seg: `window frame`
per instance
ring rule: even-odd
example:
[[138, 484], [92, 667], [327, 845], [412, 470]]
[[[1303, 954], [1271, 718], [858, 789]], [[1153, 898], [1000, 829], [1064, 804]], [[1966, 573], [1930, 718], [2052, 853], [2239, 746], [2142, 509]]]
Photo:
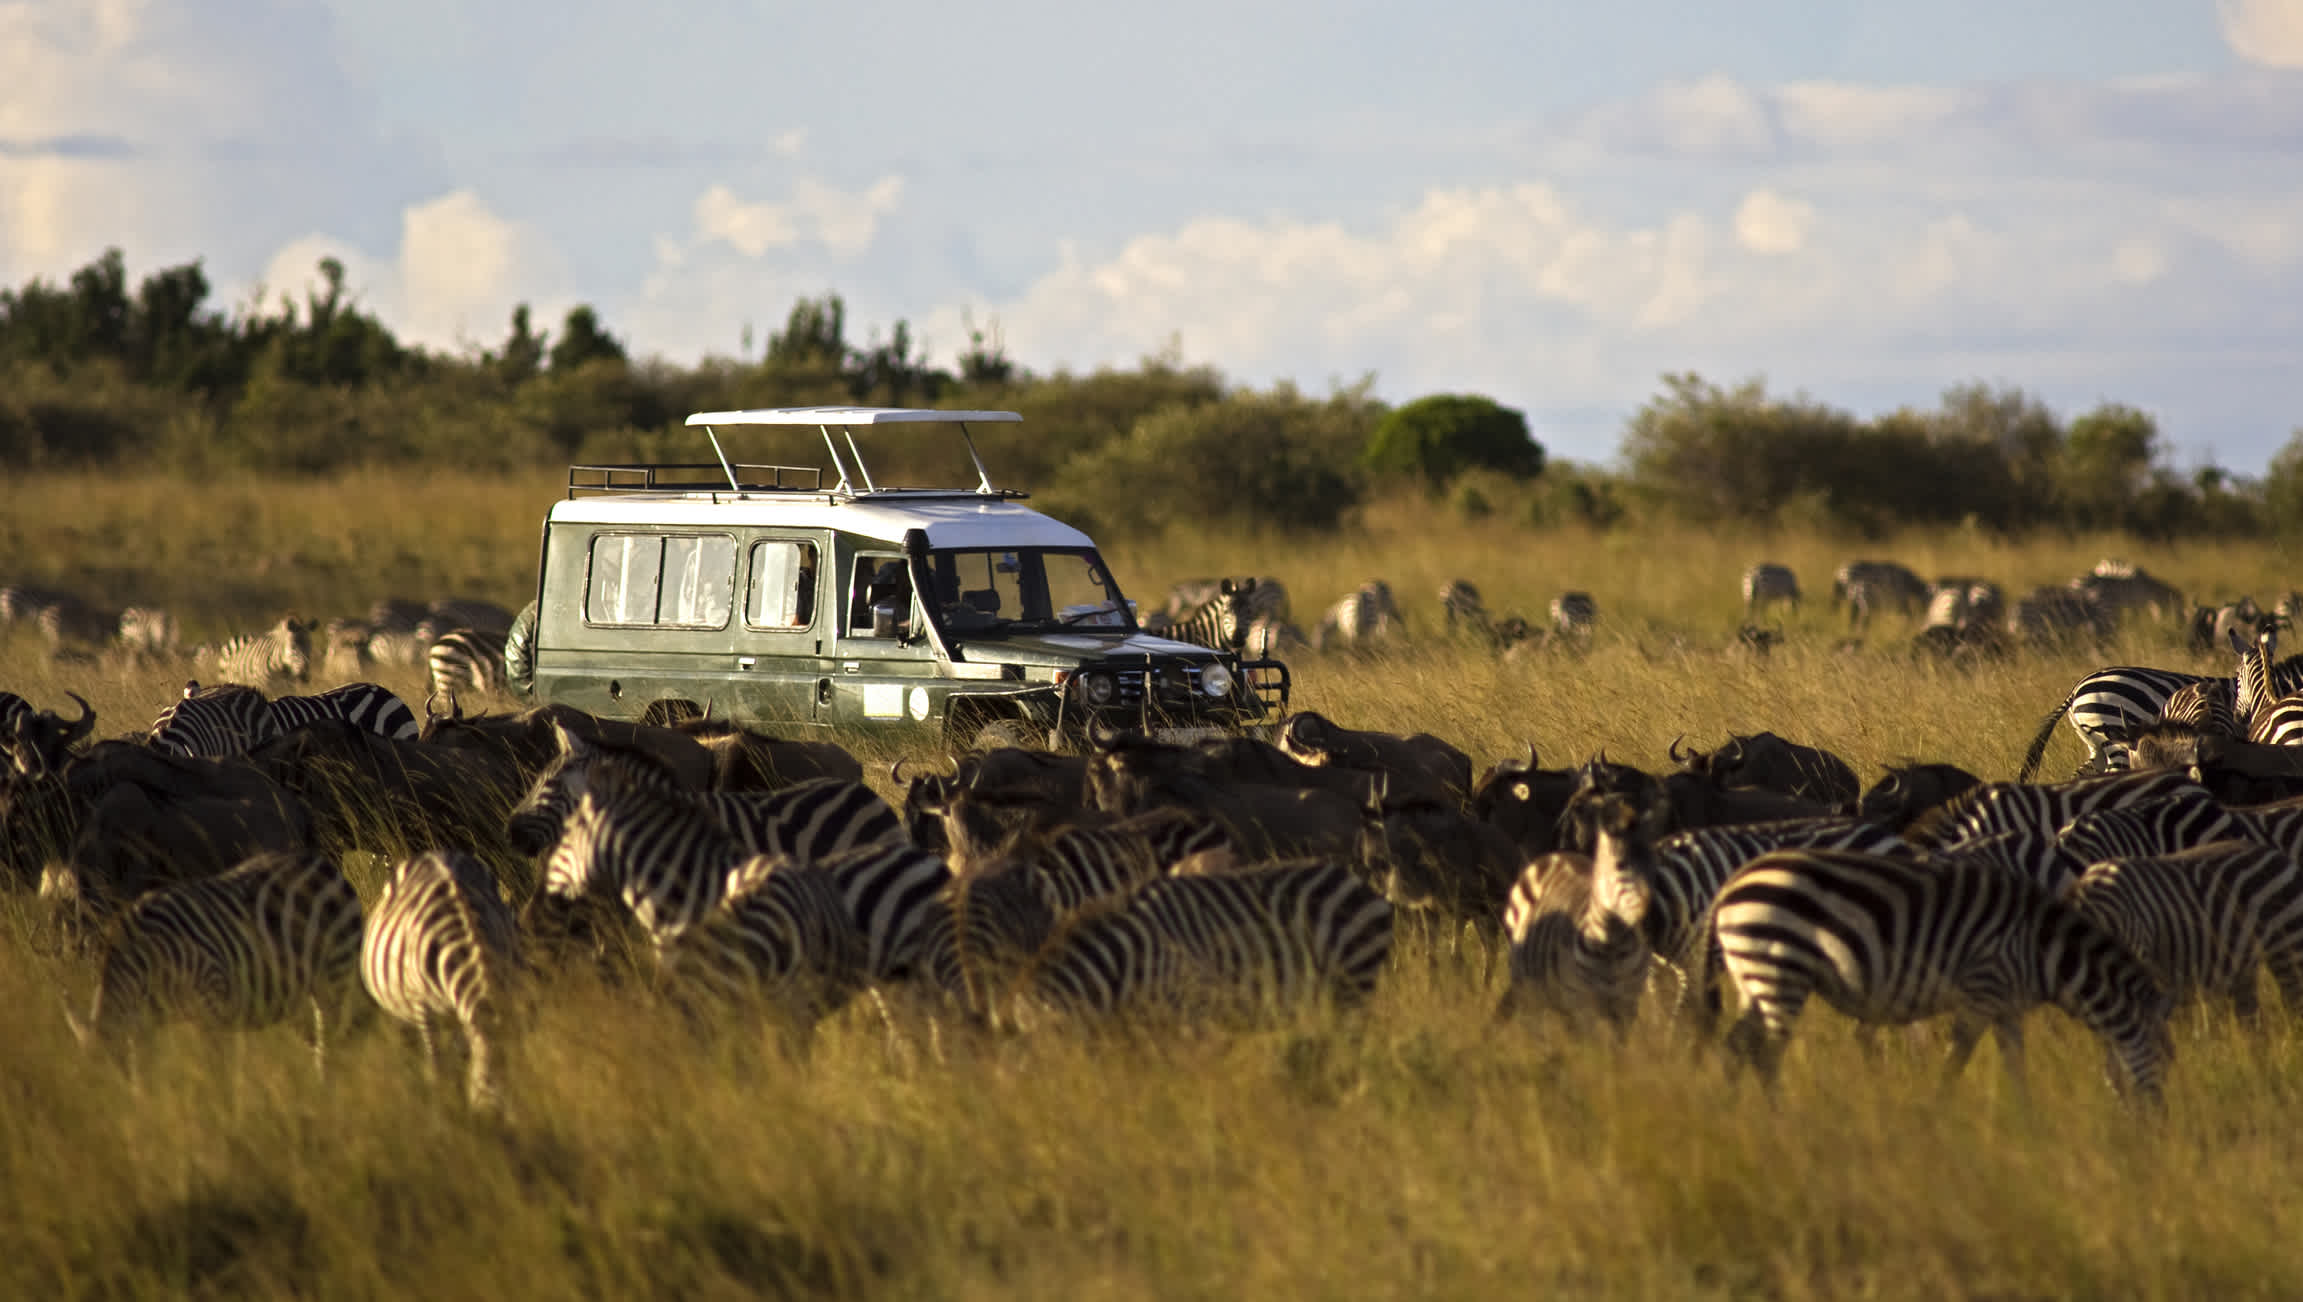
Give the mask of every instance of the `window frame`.
[[[652, 530], [644, 528], [605, 528], [592, 533], [587, 540], [584, 573], [582, 620], [585, 627], [607, 630], [660, 630], [694, 632], [727, 631], [735, 617], [738, 594], [736, 588], [736, 559], [744, 554], [732, 532], [710, 530]], [[725, 613], [717, 624], [662, 621], [666, 561], [672, 539], [722, 540], [728, 544], [730, 557], [727, 575], [728, 601]], [[603, 539], [647, 538], [657, 541], [655, 620], [647, 621], [611, 621], [595, 618], [592, 602], [597, 574], [598, 546]]]
[[[775, 634], [805, 634], [817, 628], [824, 603], [824, 581], [826, 548], [821, 540], [812, 536], [794, 537], [755, 537], [747, 541], [744, 553], [745, 581], [743, 592], [743, 620], [746, 631]], [[759, 571], [757, 561], [759, 549], [770, 545], [791, 546], [809, 549], [815, 553], [815, 582], [812, 594], [814, 609], [810, 610], [806, 622], [797, 625], [763, 624], [754, 619], [753, 604]]]

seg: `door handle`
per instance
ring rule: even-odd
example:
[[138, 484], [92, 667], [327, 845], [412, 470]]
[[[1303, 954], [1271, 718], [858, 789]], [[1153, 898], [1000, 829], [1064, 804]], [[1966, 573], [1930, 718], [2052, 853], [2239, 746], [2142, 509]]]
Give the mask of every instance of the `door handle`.
[[736, 664], [739, 670], [749, 671], [756, 666], [756, 658], [747, 656], [737, 657]]

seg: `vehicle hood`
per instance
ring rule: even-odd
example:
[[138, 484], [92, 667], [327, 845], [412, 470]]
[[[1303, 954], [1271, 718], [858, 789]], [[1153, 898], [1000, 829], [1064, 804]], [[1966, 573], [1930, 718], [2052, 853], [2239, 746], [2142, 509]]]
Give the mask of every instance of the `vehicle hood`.
[[1078, 633], [1015, 634], [979, 639], [956, 638], [953, 644], [969, 662], [1055, 666], [1061, 668], [1107, 658], [1132, 658], [1146, 655], [1214, 660], [1220, 653], [1206, 647], [1138, 632], [1122, 638]]

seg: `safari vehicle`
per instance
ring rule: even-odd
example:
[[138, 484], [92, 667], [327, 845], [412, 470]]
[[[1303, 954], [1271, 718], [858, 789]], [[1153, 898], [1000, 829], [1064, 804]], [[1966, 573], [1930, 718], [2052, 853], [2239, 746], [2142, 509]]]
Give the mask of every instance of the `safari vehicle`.
[[[710, 438], [713, 463], [572, 465], [565, 499], [553, 504], [544, 527], [533, 668], [535, 696], [611, 717], [644, 718], [700, 712], [769, 725], [937, 730], [953, 744], [1075, 745], [1099, 721], [1176, 739], [1244, 728], [1283, 713], [1290, 685], [1284, 665], [1148, 635], [1086, 534], [1020, 504], [1026, 493], [993, 487], [968, 425], [1020, 420], [1015, 412], [822, 407], [697, 413], [686, 420]], [[867, 468], [858, 436], [958, 439], [977, 481], [972, 488], [881, 487]], [[836, 482], [824, 488], [825, 467], [731, 463], [721, 434], [769, 425], [818, 429]]]

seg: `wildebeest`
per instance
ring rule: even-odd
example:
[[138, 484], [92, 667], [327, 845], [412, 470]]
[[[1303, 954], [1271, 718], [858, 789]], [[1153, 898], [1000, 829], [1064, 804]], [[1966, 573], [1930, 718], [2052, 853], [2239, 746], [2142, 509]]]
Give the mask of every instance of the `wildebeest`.
[[1850, 629], [1866, 628], [1875, 615], [1890, 610], [1907, 615], [1916, 614], [1924, 608], [1930, 596], [1931, 587], [1913, 571], [1899, 563], [1877, 560], [1855, 560], [1842, 565], [1834, 575], [1831, 606], [1835, 611], [1844, 603], [1848, 610]]
[[1791, 742], [1769, 731], [1749, 735], [1731, 735], [1728, 741], [1710, 753], [1680, 752], [1676, 740], [1669, 753], [1686, 771], [1713, 778], [1724, 788], [1762, 788], [1835, 806], [1855, 802], [1862, 788], [1853, 769], [1844, 760], [1823, 749]]
[[1452, 745], [1428, 733], [1401, 735], [1343, 728], [1314, 712], [1297, 712], [1280, 731], [1280, 748], [1291, 756], [1313, 766], [1345, 767], [1383, 775], [1391, 782], [1390, 793], [1400, 796], [1412, 794], [1461, 802], [1470, 793], [1472, 771], [1469, 756]]

